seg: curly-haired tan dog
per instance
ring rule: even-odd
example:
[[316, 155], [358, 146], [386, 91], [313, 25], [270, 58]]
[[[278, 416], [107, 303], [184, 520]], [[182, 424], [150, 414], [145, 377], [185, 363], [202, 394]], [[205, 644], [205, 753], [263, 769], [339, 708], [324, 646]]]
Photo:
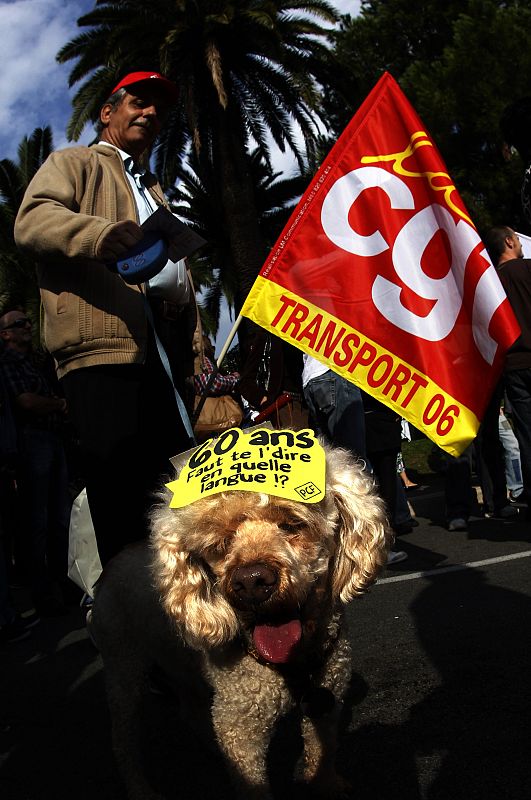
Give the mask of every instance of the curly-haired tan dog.
[[92, 626], [104, 660], [116, 755], [131, 799], [157, 796], [149, 790], [133, 745], [143, 675], [155, 664], [188, 695], [200, 688], [199, 672], [212, 693], [211, 714], [216, 738], [243, 797], [270, 798], [265, 759], [276, 721], [297, 706], [301, 708], [305, 780], [328, 799], [341, 793], [341, 783], [334, 768], [337, 717], [351, 674], [349, 642], [341, 618], [341, 605], [365, 591], [386, 561], [390, 535], [382, 503], [374, 491], [373, 481], [344, 450], [326, 448], [326, 496], [320, 503], [306, 504], [252, 492], [232, 491], [205, 498], [179, 509], [170, 509], [167, 496], [152, 514], [151, 557], [147, 547], [127, 549], [108, 566], [97, 588]]

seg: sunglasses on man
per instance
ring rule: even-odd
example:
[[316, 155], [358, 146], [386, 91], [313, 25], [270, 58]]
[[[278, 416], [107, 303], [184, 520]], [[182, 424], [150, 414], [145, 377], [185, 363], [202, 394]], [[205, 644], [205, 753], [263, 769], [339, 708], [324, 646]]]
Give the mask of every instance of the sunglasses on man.
[[23, 328], [27, 325], [32, 325], [32, 320], [26, 317], [22, 317], [15, 320], [9, 325], [4, 326], [3, 330], [11, 329], [16, 328]]

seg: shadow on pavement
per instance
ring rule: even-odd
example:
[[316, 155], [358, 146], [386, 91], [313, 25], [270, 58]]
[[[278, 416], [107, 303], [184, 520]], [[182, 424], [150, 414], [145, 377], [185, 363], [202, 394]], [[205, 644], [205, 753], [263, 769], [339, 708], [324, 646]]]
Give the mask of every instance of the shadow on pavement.
[[527, 800], [531, 795], [531, 730], [529, 724], [531, 700], [529, 633], [531, 625], [531, 599], [523, 594], [488, 583], [486, 575], [477, 569], [460, 572], [435, 578], [412, 602], [411, 611], [421, 648], [400, 664], [406, 671], [412, 657], [422, 660], [425, 655], [435, 670], [415, 670], [414, 679], [405, 674], [397, 679], [392, 670], [369, 691], [367, 708], [358, 709], [359, 725], [354, 712], [352, 728], [340, 744], [343, 772], [354, 787], [351, 797], [360, 800], [501, 800]]

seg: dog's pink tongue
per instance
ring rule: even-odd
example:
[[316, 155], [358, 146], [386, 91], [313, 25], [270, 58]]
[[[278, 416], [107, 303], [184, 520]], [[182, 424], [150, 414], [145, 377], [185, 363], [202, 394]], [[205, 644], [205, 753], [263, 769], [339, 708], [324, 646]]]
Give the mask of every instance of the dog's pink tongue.
[[272, 663], [285, 663], [289, 661], [292, 654], [292, 650], [300, 640], [302, 633], [301, 623], [299, 619], [294, 619], [287, 622], [278, 624], [264, 624], [255, 626], [253, 634], [253, 639], [256, 649], [261, 657], [265, 660]]

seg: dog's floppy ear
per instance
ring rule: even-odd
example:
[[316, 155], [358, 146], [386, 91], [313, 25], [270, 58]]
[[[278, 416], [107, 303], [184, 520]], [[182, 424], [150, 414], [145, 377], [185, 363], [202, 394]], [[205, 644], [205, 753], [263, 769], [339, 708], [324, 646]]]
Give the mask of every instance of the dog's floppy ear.
[[215, 589], [208, 566], [200, 558], [185, 549], [185, 532], [187, 528], [186, 509], [171, 509], [166, 505], [154, 509], [151, 516], [152, 533], [151, 544], [154, 556], [154, 573], [164, 609], [177, 626], [181, 635], [188, 645], [199, 650], [218, 646], [235, 637], [238, 631], [238, 622], [233, 610], [221, 594]]
[[346, 603], [357, 595], [361, 594], [373, 583], [386, 560], [392, 536], [388, 523], [383, 502], [376, 493], [373, 480], [345, 450], [327, 448], [327, 494], [330, 493], [339, 515], [336, 534], [336, 548], [332, 579], [333, 596]]

